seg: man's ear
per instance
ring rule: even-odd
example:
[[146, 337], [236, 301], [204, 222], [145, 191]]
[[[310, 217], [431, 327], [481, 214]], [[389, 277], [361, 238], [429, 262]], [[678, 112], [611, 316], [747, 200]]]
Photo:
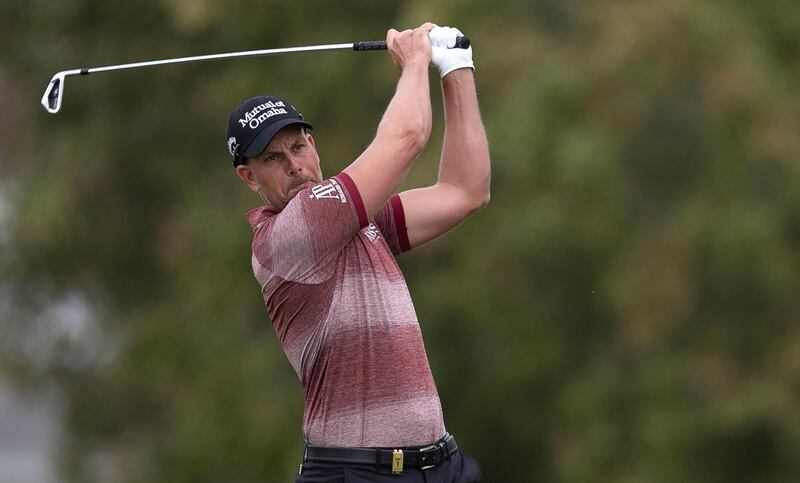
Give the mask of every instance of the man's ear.
[[306, 136], [306, 140], [315, 148], [316, 148], [315, 143], [315, 141], [313, 137], [310, 133], [306, 133], [305, 136]]
[[238, 165], [235, 169], [238, 177], [254, 192], [258, 192], [260, 188], [258, 182], [249, 166], [245, 165]]

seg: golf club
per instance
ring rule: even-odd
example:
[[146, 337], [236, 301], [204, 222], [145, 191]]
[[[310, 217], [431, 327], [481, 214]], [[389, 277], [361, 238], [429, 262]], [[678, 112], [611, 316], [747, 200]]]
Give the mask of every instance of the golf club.
[[[41, 103], [47, 112], [53, 114], [59, 112], [63, 101], [65, 82], [66, 77], [72, 75], [86, 75], [94, 73], [180, 63], [232, 58], [263, 56], [303, 52], [309, 52], [329, 50], [346, 50], [363, 51], [386, 50], [387, 46], [385, 41], [360, 41], [352, 43], [331, 44], [311, 46], [256, 50], [166, 59], [97, 67], [76, 69], [61, 71], [55, 74], [48, 85], [42, 98]], [[458, 36], [454, 48], [469, 48], [470, 44], [469, 38], [465, 36]]]

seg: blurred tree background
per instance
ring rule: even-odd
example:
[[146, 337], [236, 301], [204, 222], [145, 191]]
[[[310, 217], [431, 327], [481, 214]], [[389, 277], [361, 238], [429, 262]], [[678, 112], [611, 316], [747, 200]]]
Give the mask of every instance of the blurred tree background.
[[[800, 480], [800, 93], [800, 9], [794, 0], [650, 0], [342, 1], [303, 2], [180, 0], [101, 1], [5, 0], [0, 4], [0, 313], [0, 375], [20, 391], [55, 387], [63, 408], [56, 467], [64, 482], [292, 482], [301, 457], [302, 390], [270, 326], [250, 265], [251, 232], [243, 213], [260, 202], [233, 176], [223, 136], [228, 113], [244, 98], [267, 93], [286, 96], [313, 122], [326, 176], [342, 170], [368, 144], [394, 88], [398, 74], [385, 53], [323, 53], [211, 62], [68, 79], [63, 111], [51, 117], [37, 104], [49, 78], [56, 70], [198, 54], [383, 38], [386, 28], [415, 26], [427, 20], [458, 26], [473, 39], [480, 100], [493, 156], [493, 197], [490, 206], [445, 237], [400, 258], [419, 316], [450, 432], [481, 462], [486, 482], [795, 482]], [[417, 186], [434, 181], [443, 125], [438, 77], [432, 72], [435, 134], [405, 185]]]

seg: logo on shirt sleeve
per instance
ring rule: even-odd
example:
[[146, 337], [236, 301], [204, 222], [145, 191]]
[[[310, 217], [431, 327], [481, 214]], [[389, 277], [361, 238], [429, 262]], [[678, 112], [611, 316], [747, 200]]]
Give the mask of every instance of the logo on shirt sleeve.
[[323, 183], [311, 188], [310, 198], [319, 200], [324, 199], [336, 199], [341, 201], [341, 203], [347, 203], [346, 197], [342, 188], [335, 179], [330, 179]]
[[370, 224], [361, 231], [373, 244], [379, 237], [380, 233], [377, 227], [373, 223], [368, 223]]

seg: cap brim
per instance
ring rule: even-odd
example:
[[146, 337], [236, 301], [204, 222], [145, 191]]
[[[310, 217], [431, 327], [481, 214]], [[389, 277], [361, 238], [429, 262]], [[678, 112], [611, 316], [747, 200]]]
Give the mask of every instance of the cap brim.
[[302, 120], [293, 118], [289, 118], [271, 124], [258, 133], [251, 143], [246, 147], [243, 153], [243, 156], [248, 157], [255, 157], [262, 153], [273, 137], [283, 128], [289, 125], [295, 124], [299, 124], [309, 128], [313, 129], [312, 125]]

